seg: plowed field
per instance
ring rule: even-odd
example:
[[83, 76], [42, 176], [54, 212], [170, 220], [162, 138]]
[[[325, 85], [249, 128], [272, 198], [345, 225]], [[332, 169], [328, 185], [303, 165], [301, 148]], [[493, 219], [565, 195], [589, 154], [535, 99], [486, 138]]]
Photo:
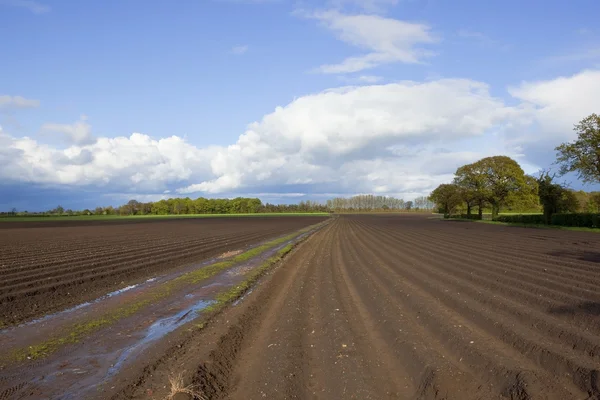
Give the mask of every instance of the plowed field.
[[165, 272], [170, 269], [239, 249], [322, 221], [325, 217], [253, 217], [246, 218], [166, 220], [135, 222], [80, 222], [4, 223], [0, 225], [0, 319], [1, 325], [10, 325], [87, 301], [127, 285]]
[[168, 370], [191, 370], [187, 378], [212, 399], [480, 399], [600, 399], [600, 235], [580, 232], [519, 228], [437, 220], [414, 216], [342, 216], [301, 244], [260, 287], [239, 305], [225, 312], [220, 322], [179, 344], [173, 354], [153, 365], [150, 374], [134, 377], [135, 383], [114, 398], [145, 398], [164, 389]]

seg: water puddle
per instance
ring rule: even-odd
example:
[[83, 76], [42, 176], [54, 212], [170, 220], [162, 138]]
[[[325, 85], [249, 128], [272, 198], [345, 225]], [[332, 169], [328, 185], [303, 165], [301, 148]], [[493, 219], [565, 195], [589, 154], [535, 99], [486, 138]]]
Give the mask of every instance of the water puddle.
[[[201, 300], [191, 306], [180, 311], [174, 315], [160, 319], [152, 324], [148, 329], [144, 337], [140, 340], [123, 351], [117, 360], [108, 371], [107, 377], [111, 377], [118, 372], [128, 358], [134, 356], [136, 352], [140, 352], [150, 343], [157, 340], [181, 326], [191, 321], [198, 316], [196, 314], [215, 302], [209, 301]], [[193, 297], [188, 294], [184, 297], [189, 298]]]

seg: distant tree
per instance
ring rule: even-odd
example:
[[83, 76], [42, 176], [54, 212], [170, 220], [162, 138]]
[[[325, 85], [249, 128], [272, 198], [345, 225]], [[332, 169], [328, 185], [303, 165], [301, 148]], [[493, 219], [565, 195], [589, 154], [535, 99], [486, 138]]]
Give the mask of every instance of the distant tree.
[[11, 210], [10, 214], [14, 216], [17, 215], [17, 208], [13, 207]]
[[55, 214], [62, 215], [64, 212], [64, 208], [62, 206], [58, 205], [54, 211]]
[[505, 206], [515, 193], [529, 193], [524, 172], [518, 163], [509, 157], [505, 156], [494, 156], [485, 158], [476, 162], [476, 168], [483, 171], [485, 186], [484, 193], [487, 201], [492, 207], [492, 218], [495, 218], [499, 213], [501, 207]]
[[141, 203], [133, 199], [132, 199], [125, 206], [125, 211], [124, 209], [125, 214], [134, 215], [138, 213], [139, 212]]
[[96, 207], [94, 211], [94, 214], [97, 215], [103, 215], [104, 213], [104, 209], [101, 207]]
[[441, 184], [433, 191], [429, 197], [438, 207], [439, 211], [446, 215], [452, 214], [458, 205], [463, 201], [461, 195], [461, 189], [458, 185], [454, 184]]
[[595, 183], [600, 182], [600, 116], [596, 114], [592, 114], [575, 125], [574, 130], [577, 134], [577, 139], [572, 142], [562, 144], [556, 148], [557, 154], [557, 163], [561, 165], [560, 174], [565, 174], [571, 172], [576, 172], [579, 178], [586, 183]]
[[410, 211], [412, 209], [413, 205], [413, 201], [408, 201], [404, 203], [406, 210]]

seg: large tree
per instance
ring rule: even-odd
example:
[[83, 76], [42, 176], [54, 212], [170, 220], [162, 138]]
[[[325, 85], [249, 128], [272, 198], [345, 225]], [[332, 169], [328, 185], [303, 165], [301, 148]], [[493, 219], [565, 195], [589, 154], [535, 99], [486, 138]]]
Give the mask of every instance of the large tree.
[[492, 218], [496, 218], [502, 206], [506, 206], [515, 195], [528, 195], [530, 191], [524, 172], [518, 163], [509, 157], [505, 156], [495, 156], [482, 159], [476, 162], [474, 168], [483, 174], [484, 188], [482, 192], [486, 200], [492, 207]]
[[576, 124], [574, 130], [578, 136], [576, 140], [572, 142], [562, 144], [556, 148], [557, 154], [557, 161], [561, 166], [560, 173], [576, 172], [578, 176], [583, 182], [590, 183], [600, 182], [600, 116], [596, 114], [592, 114]]
[[433, 191], [429, 197], [431, 201], [435, 202], [438, 207], [440, 211], [447, 215], [451, 214], [462, 201], [460, 188], [454, 184], [441, 184]]
[[458, 168], [455, 174], [456, 176], [453, 182], [460, 188], [461, 198], [466, 203], [467, 209], [467, 214], [470, 215], [473, 206], [478, 206], [479, 219], [482, 219], [483, 210], [486, 200], [489, 196], [488, 188], [486, 184], [486, 180], [485, 169], [482, 164], [472, 163]]

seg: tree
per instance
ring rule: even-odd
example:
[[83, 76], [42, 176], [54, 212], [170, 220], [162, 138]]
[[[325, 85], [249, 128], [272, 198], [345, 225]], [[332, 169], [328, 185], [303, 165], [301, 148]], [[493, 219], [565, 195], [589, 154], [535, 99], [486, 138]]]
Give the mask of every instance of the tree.
[[575, 194], [573, 191], [569, 190], [558, 184], [552, 182], [554, 177], [549, 175], [547, 172], [543, 172], [537, 180], [539, 187], [539, 198], [543, 208], [544, 217], [546, 224], [550, 224], [552, 215], [555, 213], [568, 212], [576, 212], [579, 206], [579, 203]]
[[458, 185], [454, 184], [441, 184], [433, 191], [429, 197], [433, 202], [435, 202], [439, 209], [443, 214], [448, 215], [452, 214], [458, 205], [463, 201], [461, 195], [461, 189]]
[[590, 194], [589, 205], [588, 207], [590, 208], [592, 212], [600, 212], [600, 192], [594, 192]]
[[600, 116], [596, 114], [592, 114], [582, 120], [574, 127], [574, 131], [577, 132], [578, 137], [575, 141], [568, 143], [564, 143], [554, 149], [557, 151], [557, 163], [561, 165], [560, 171], [563, 175], [570, 172], [576, 172], [579, 179], [586, 183], [593, 183], [600, 182]]
[[64, 212], [64, 208], [62, 206], [58, 205], [54, 211], [53, 209], [53, 213], [60, 215], [62, 215]]
[[475, 163], [475, 168], [482, 171], [484, 179], [484, 188], [483, 193], [487, 201], [492, 207], [492, 218], [497, 217], [501, 208], [506, 205], [511, 197], [516, 193], [524, 195], [529, 192], [524, 172], [518, 163], [509, 157], [505, 156], [494, 156], [485, 158]]
[[483, 213], [483, 209], [489, 196], [488, 187], [486, 184], [485, 166], [480, 163], [471, 163], [458, 168], [455, 174], [456, 176], [454, 180], [455, 184], [461, 189], [461, 197], [467, 206], [467, 214], [470, 215], [472, 206], [478, 206], [478, 218], [482, 219]]
[[405, 204], [405, 206], [406, 210], [410, 211], [412, 209], [413, 205], [413, 201], [407, 201]]
[[124, 206], [125, 208], [125, 213], [131, 215], [137, 214], [140, 208], [141, 203], [137, 201], [132, 199]]

